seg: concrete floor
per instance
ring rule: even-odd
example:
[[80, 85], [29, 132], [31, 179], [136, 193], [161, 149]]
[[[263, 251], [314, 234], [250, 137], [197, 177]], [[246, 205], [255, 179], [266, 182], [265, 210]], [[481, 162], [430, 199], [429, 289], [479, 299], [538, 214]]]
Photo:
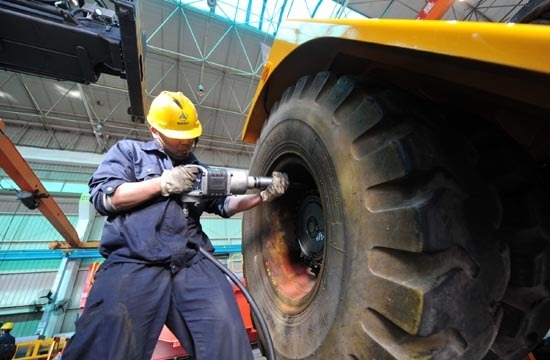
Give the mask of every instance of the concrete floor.
[[263, 356], [262, 357], [260, 350], [256, 347], [258, 346], [253, 346], [253, 351], [254, 359], [261, 359], [265, 360], [267, 358]]

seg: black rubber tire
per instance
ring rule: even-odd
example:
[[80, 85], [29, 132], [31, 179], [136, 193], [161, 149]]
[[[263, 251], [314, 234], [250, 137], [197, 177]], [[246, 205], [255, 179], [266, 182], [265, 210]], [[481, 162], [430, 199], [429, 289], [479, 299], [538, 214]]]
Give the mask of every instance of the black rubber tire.
[[521, 8], [512, 18], [509, 22], [522, 23], [539, 24], [546, 25], [550, 24], [550, 0], [531, 0]]
[[[502, 314], [498, 305], [503, 296], [509, 277], [509, 256], [507, 247], [496, 239], [495, 234], [501, 220], [501, 207], [496, 195], [475, 171], [478, 155], [465, 139], [449, 129], [418, 100], [407, 94], [377, 88], [353, 77], [338, 77], [324, 71], [313, 77], [304, 77], [286, 91], [273, 109], [256, 147], [250, 171], [254, 175], [266, 175], [275, 170], [287, 172], [292, 185], [285, 196], [245, 213], [243, 224], [244, 270], [249, 289], [267, 321], [279, 359], [483, 359], [496, 335]], [[317, 193], [322, 203], [325, 228], [325, 243], [322, 267], [317, 277], [307, 272], [299, 255], [295, 226], [300, 200]]]
[[550, 360], [550, 339], [547, 339], [541, 343], [533, 352], [535, 359], [540, 360]]
[[473, 142], [481, 155], [479, 165], [483, 172], [483, 177], [495, 187], [501, 200], [503, 211], [503, 218], [498, 235], [501, 240], [507, 243], [510, 250], [511, 268], [511, 277], [502, 304], [504, 315], [500, 330], [487, 358], [513, 360], [520, 359], [542, 342], [550, 326], [550, 206], [550, 189], [547, 178], [539, 171], [536, 163], [523, 149], [492, 127], [477, 132], [473, 137]]

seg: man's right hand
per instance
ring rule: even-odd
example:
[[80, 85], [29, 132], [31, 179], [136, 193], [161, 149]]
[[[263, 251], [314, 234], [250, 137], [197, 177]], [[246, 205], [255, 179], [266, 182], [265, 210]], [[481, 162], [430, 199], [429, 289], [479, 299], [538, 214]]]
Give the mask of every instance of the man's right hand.
[[196, 167], [190, 167], [178, 166], [171, 170], [164, 170], [161, 179], [161, 187], [162, 195], [167, 196], [174, 194], [186, 193], [192, 190], [199, 171]]

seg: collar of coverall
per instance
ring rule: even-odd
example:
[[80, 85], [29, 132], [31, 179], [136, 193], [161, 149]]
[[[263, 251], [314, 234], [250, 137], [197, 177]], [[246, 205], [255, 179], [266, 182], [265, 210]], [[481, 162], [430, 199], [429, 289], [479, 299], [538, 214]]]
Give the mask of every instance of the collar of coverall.
[[[144, 151], [149, 152], [157, 151], [161, 153], [165, 156], [169, 158], [168, 154], [163, 150], [159, 142], [155, 140], [152, 140], [147, 142], [143, 143], [142, 148]], [[174, 164], [174, 166], [180, 165], [191, 164], [199, 164], [199, 162], [193, 152], [190, 152], [188, 156], [184, 159], [175, 163], [173, 159], [171, 159]]]

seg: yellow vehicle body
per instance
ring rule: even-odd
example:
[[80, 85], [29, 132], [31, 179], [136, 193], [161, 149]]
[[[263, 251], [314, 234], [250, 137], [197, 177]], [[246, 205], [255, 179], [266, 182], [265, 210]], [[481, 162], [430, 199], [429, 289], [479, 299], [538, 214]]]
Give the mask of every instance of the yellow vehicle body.
[[[538, 108], [549, 109], [550, 105], [546, 92], [550, 79], [550, 27], [524, 24], [444, 21], [396, 20], [369, 19], [365, 20], [310, 20], [283, 21], [265, 65], [242, 136], [243, 141], [254, 143], [267, 116], [266, 111], [289, 85], [294, 83], [300, 76], [326, 70], [363, 72], [365, 67], [391, 69], [402, 77], [411, 76], [410, 81], [423, 82], [425, 78], [434, 78], [444, 81], [446, 85], [453, 84], [513, 99]], [[514, 134], [515, 137], [533, 137], [531, 130], [524, 130], [521, 135]], [[343, 57], [353, 58], [353, 62], [341, 61]]]

